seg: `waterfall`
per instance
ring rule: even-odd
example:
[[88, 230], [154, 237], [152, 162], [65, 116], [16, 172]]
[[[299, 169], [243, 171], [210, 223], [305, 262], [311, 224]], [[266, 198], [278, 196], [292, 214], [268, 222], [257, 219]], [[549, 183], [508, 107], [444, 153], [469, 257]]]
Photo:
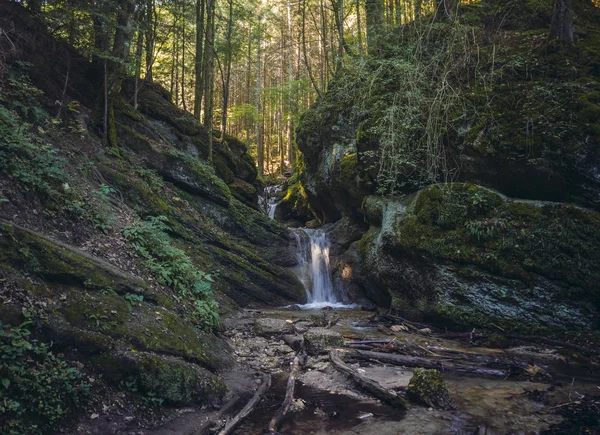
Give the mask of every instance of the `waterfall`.
[[274, 219], [276, 209], [280, 201], [278, 200], [277, 195], [282, 189], [282, 185], [272, 185], [266, 187], [263, 192], [263, 194], [259, 198], [259, 206], [269, 218]]
[[349, 308], [353, 306], [345, 305], [339, 301], [334, 293], [330, 267], [330, 259], [329, 254], [331, 245], [327, 233], [320, 230], [307, 229], [303, 229], [295, 232], [297, 243], [298, 271], [297, 272], [298, 276], [304, 285], [307, 292], [307, 304], [300, 307], [304, 309], [314, 309], [329, 306], [340, 308]]

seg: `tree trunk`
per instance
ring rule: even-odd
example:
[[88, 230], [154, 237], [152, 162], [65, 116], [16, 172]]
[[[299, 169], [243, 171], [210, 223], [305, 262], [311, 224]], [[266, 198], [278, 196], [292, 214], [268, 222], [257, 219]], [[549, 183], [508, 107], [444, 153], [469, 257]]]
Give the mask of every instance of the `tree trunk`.
[[186, 3], [182, 1], [182, 23], [181, 30], [182, 34], [181, 41], [181, 51], [182, 55], [181, 60], [181, 97], [183, 110], [187, 112], [187, 108], [185, 98], [185, 50], [186, 52], [185, 43], [186, 39], [185, 38], [185, 31], [186, 19], [185, 14], [186, 10], [185, 7]]
[[136, 51], [135, 58], [135, 78], [134, 101], [134, 109], [138, 109], [138, 93], [141, 68], [143, 49], [143, 43], [144, 41], [143, 32], [139, 31], [137, 37]]
[[153, 71], [154, 55], [155, 28], [154, 21], [154, 0], [147, 0], [146, 7], [146, 68], [145, 79], [151, 83], [153, 79], [152, 69]]
[[206, 25], [205, 56], [206, 63], [204, 72], [205, 78], [205, 99], [204, 104], [205, 108], [204, 113], [204, 125], [208, 132], [208, 161], [212, 164], [213, 146], [213, 125], [212, 127], [214, 102], [213, 96], [214, 92], [214, 48], [215, 26], [215, 0], [207, 0], [207, 5], [206, 13], [207, 21]]
[[293, 48], [294, 44], [291, 7], [291, 0], [288, 0], [287, 5], [287, 20], [289, 37], [288, 46], [288, 107], [288, 158], [290, 167], [293, 171], [295, 165], [294, 152], [294, 126], [295, 106], [296, 102], [293, 93], [294, 89], [293, 84], [293, 55], [294, 51]]
[[195, 87], [194, 110], [194, 116], [200, 121], [203, 92], [203, 50], [204, 28], [204, 18], [205, 0], [196, 0], [196, 38], [195, 61]]
[[551, 25], [551, 34], [558, 37], [563, 44], [570, 47], [574, 45], [574, 38], [573, 34], [574, 30], [572, 12], [572, 0], [555, 0], [552, 20]]
[[257, 72], [255, 92], [256, 108], [256, 132], [257, 148], [258, 172], [261, 177], [264, 173], [264, 154], [262, 134], [261, 123], [261, 108], [262, 104], [261, 91], [261, 72], [262, 50], [262, 37], [261, 33], [262, 31], [261, 22], [258, 26], [257, 55]]
[[107, 115], [108, 141], [110, 146], [117, 147], [116, 127], [114, 119], [114, 101], [120, 93], [122, 81], [125, 75], [126, 61], [128, 57], [133, 33], [132, 17], [135, 9], [135, 4], [133, 0], [121, 0], [119, 6], [111, 60], [108, 64], [107, 69], [107, 92], [108, 100]]
[[227, 113], [229, 101], [230, 86], [232, 55], [232, 46], [231, 42], [233, 27], [233, 0], [229, 0], [229, 11], [227, 33], [227, 46], [225, 72], [225, 79], [223, 85], [223, 104], [221, 128], [221, 140], [224, 141], [227, 125]]
[[359, 52], [361, 58], [364, 57], [363, 45], [362, 36], [361, 20], [360, 13], [360, 0], [356, 0], [356, 9], [357, 31], [357, 36]]
[[370, 55], [378, 54], [380, 41], [379, 41], [381, 33], [383, 29], [384, 18], [383, 13], [383, 4], [382, 0], [366, 0], [365, 4], [366, 16], [367, 49]]
[[322, 95], [319, 88], [315, 80], [313, 75], [311, 66], [307, 55], [306, 32], [306, 4], [307, 0], [302, 0], [302, 30], [301, 28], [302, 36], [303, 58], [311, 83], [320, 99]]

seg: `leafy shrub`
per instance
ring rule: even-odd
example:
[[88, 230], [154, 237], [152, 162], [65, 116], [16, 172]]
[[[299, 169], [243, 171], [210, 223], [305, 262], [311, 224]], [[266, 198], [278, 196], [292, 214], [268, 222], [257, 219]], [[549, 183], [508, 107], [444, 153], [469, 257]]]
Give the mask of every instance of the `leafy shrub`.
[[27, 323], [15, 327], [3, 324], [0, 320], [0, 390], [2, 391], [0, 403], [0, 433], [8, 435], [35, 435], [44, 433], [51, 429], [87, 396], [89, 385], [82, 381], [81, 372], [53, 354], [46, 344], [30, 339], [30, 332], [26, 327]]
[[133, 244], [135, 250], [145, 261], [146, 265], [158, 282], [173, 289], [179, 300], [192, 300], [194, 307], [192, 319], [201, 327], [212, 328], [218, 324], [217, 303], [214, 299], [211, 288], [212, 279], [211, 275], [198, 270], [184, 251], [172, 245], [172, 241], [167, 232], [169, 228], [167, 224], [168, 220], [165, 216], [151, 217], [140, 224], [127, 226], [123, 231], [124, 236]]
[[66, 163], [65, 159], [59, 156], [58, 150], [47, 144], [43, 144], [39, 139], [29, 132], [29, 126], [23, 123], [14, 112], [0, 105], [0, 170], [9, 174], [20, 182], [38, 192], [52, 197], [60, 194], [58, 189], [61, 184], [68, 180], [68, 175], [64, 168]]

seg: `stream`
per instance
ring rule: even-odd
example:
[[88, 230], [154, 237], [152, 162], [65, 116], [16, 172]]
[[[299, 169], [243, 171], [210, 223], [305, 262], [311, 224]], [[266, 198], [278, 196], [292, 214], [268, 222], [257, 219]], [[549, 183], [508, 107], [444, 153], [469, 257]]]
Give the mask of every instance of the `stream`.
[[[344, 304], [336, 294], [332, 281], [329, 253], [332, 246], [327, 233], [319, 229], [295, 229], [298, 265], [294, 270], [306, 289], [308, 303], [275, 309], [243, 310], [225, 320], [226, 334], [233, 345], [236, 360], [260, 385], [262, 373], [271, 374], [271, 386], [254, 410], [233, 433], [238, 435], [261, 434], [277, 412], [285, 396], [290, 364], [297, 353], [281, 339], [284, 334], [300, 335], [324, 327], [343, 336], [344, 346], [339, 351], [348, 356], [366, 340], [381, 342], [370, 349], [376, 352], [425, 359], [438, 364], [453, 402], [451, 409], [437, 409], [409, 401], [406, 409], [393, 409], [365, 392], [333, 366], [327, 353], [307, 357], [295, 384], [294, 400], [279, 430], [281, 434], [305, 435], [338, 434], [373, 435], [455, 434], [488, 435], [557, 433], [597, 433], [588, 431], [580, 432], [575, 421], [564, 420], [557, 411], [587, 396], [598, 396], [600, 381], [600, 369], [590, 360], [582, 362], [570, 357], [569, 350], [530, 342], [516, 341], [505, 344], [503, 349], [488, 347], [468, 339], [460, 341], [442, 337], [442, 332], [392, 319], [386, 314], [360, 310], [356, 305]], [[406, 389], [417, 366], [392, 365], [375, 359], [366, 361], [349, 359], [348, 364], [360, 374], [402, 397], [406, 397]], [[277, 205], [275, 187], [271, 187], [262, 201], [264, 212], [273, 219]], [[282, 330], [268, 335], [259, 330], [258, 324], [266, 319], [282, 325]], [[468, 373], [451, 369], [452, 363], [494, 368]], [[525, 369], [518, 375], [501, 365], [508, 362]], [[560, 431], [544, 432], [559, 424], [563, 424]]]
[[[307, 290], [307, 303], [278, 309], [245, 310], [226, 320], [227, 335], [233, 344], [237, 361], [258, 379], [261, 372], [272, 375], [272, 385], [252, 413], [233, 433], [240, 435], [263, 433], [285, 397], [290, 362], [296, 353], [280, 339], [281, 334], [256, 334], [257, 321], [264, 319], [275, 319], [288, 326], [293, 325], [293, 332], [299, 335], [317, 326], [324, 326], [344, 336], [345, 348], [366, 339], [408, 345], [421, 357], [429, 357], [439, 351], [473, 361], [483, 360], [520, 361], [528, 367], [552, 374], [552, 379], [544, 377], [486, 376], [479, 374], [462, 374], [456, 371], [445, 371], [442, 363], [439, 368], [445, 380], [454, 404], [454, 409], [441, 410], [409, 402], [405, 411], [388, 407], [364, 392], [332, 366], [328, 355], [309, 356], [296, 382], [294, 401], [280, 429], [281, 434], [307, 435], [334, 434], [388, 435], [413, 434], [470, 434], [474, 435], [515, 434], [538, 434], [563, 420], [554, 410], [557, 406], [576, 401], [585, 395], [597, 395], [600, 375], [597, 367], [585, 367], [569, 362], [562, 351], [544, 345], [520, 343], [504, 349], [489, 348], [443, 338], [428, 328], [418, 330], [392, 325], [376, 313], [358, 310], [355, 305], [344, 305], [336, 296], [332, 283], [329, 258], [330, 242], [325, 231], [310, 229], [295, 230], [297, 243], [298, 266], [295, 271]], [[365, 361], [350, 363], [359, 373], [402, 396], [416, 368]], [[390, 351], [382, 344], [381, 352]]]
[[[473, 354], [522, 360], [544, 368], [554, 375], [553, 381], [534, 381], [521, 378], [481, 377], [441, 371], [455, 405], [455, 409], [439, 410], [410, 402], [406, 410], [397, 410], [382, 404], [358, 388], [332, 366], [327, 355], [309, 358], [296, 384], [295, 400], [280, 430], [280, 434], [346, 434], [377, 435], [422, 434], [540, 434], [552, 424], [560, 423], [562, 418], [553, 411], [553, 407], [578, 400], [583, 395], [597, 395], [600, 382], [600, 371], [590, 369], [586, 373], [579, 367], [570, 365], [556, 349], [538, 345], [524, 345], [501, 349], [471, 346], [457, 341], [440, 338], [435, 334], [399, 332], [391, 336], [381, 332], [372, 322], [374, 313], [357, 310], [270, 310], [247, 310], [228, 320], [228, 335], [234, 344], [237, 360], [250, 371], [271, 373], [273, 379], [272, 386], [258, 406], [234, 433], [239, 435], [260, 434], [267, 426], [283, 400], [289, 364], [295, 353], [276, 337], [268, 338], [256, 336], [252, 328], [258, 318], [282, 319], [293, 323], [297, 329], [306, 328], [317, 313], [338, 319], [330, 329], [343, 335], [346, 343], [369, 338], [376, 338], [414, 344], [424, 349], [432, 347]], [[416, 368], [375, 363], [353, 363], [363, 375], [376, 381], [385, 387], [401, 393], [407, 386]]]

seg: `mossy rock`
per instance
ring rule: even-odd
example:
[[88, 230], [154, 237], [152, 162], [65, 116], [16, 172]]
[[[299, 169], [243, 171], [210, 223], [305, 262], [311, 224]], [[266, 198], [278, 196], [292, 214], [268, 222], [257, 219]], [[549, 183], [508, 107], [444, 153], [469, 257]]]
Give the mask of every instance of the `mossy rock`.
[[445, 382], [439, 371], [434, 369], [430, 369], [416, 368], [407, 388], [407, 392], [410, 399], [427, 406], [442, 409], [448, 409], [454, 406]]
[[155, 397], [161, 398], [171, 404], [182, 405], [193, 403], [207, 404], [216, 402], [223, 397], [227, 389], [221, 378], [201, 367], [172, 357], [138, 353], [134, 354], [129, 353], [129, 357], [136, 361], [139, 372], [138, 382], [141, 391], [147, 394], [151, 394]]
[[257, 190], [254, 186], [247, 182], [239, 178], [235, 178], [229, 185], [230, 190], [235, 198], [239, 200], [245, 204], [254, 208], [258, 207], [257, 206], [258, 194]]
[[25, 270], [47, 280], [94, 290], [98, 290], [110, 288], [119, 293], [151, 294], [153, 292], [144, 281], [129, 275], [104, 261], [60, 242], [49, 239], [42, 235], [11, 224], [0, 222], [0, 263], [9, 264], [21, 270]]
[[92, 359], [92, 364], [105, 375], [106, 379], [114, 384], [124, 386], [129, 389], [151, 397], [164, 400], [167, 404], [178, 405], [201, 404], [215, 404], [223, 397], [227, 390], [222, 378], [195, 364], [187, 362], [175, 357], [151, 353], [127, 350], [101, 356]]
[[320, 328], [312, 328], [304, 334], [304, 342], [307, 353], [310, 355], [316, 356], [320, 354], [325, 353], [332, 347], [339, 347], [343, 346], [344, 340], [342, 335], [329, 329], [318, 327]]
[[389, 292], [393, 307], [407, 316], [431, 321], [449, 328], [466, 329], [474, 326], [485, 327], [493, 323], [507, 330], [526, 332], [536, 332], [569, 328], [596, 328], [600, 319], [600, 295], [596, 282], [600, 282], [600, 255], [594, 247], [600, 245], [600, 213], [564, 204], [511, 200], [493, 191], [476, 185], [456, 183], [443, 186], [431, 186], [420, 192], [403, 207], [396, 206], [398, 200], [392, 197], [385, 202], [383, 224], [376, 222], [360, 241], [359, 247], [371, 285]]

